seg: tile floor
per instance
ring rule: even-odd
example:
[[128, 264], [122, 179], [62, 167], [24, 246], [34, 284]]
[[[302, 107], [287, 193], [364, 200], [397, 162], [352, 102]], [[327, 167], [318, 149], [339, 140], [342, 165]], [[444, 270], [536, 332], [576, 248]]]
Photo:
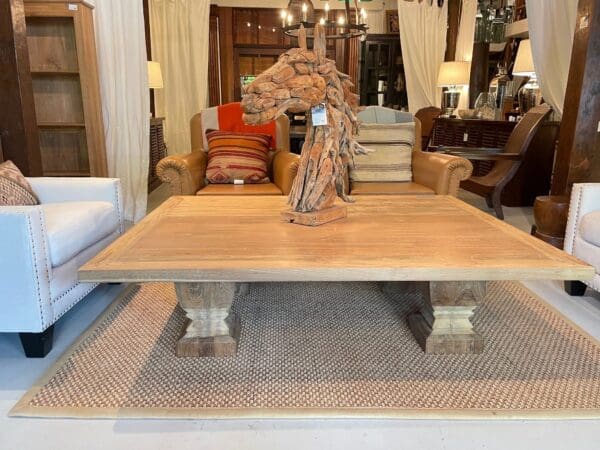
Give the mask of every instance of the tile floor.
[[[505, 449], [518, 450], [545, 449], [549, 450], [570, 448], [579, 450], [600, 449], [600, 421], [482, 421], [386, 420], [303, 420], [219, 421], [103, 420], [11, 419], [6, 417], [7, 412], [20, 397], [93, 321], [112, 301], [123, 287], [119, 286], [102, 286], [77, 305], [58, 322], [55, 329], [55, 347], [49, 356], [42, 360], [26, 359], [23, 355], [17, 334], [0, 334], [0, 449], [62, 449], [218, 449], [230, 448], [241, 449], [363, 449], [404, 448], [413, 450], [426, 449]], [[572, 298], [565, 294], [558, 282], [535, 282], [526, 285], [592, 335], [600, 339], [600, 295], [589, 290], [584, 298]], [[505, 208], [506, 222], [528, 232], [532, 223], [532, 208]], [[150, 195], [149, 209], [153, 209], [169, 195], [163, 186]], [[466, 192], [460, 193], [462, 199], [486, 211], [485, 202]]]

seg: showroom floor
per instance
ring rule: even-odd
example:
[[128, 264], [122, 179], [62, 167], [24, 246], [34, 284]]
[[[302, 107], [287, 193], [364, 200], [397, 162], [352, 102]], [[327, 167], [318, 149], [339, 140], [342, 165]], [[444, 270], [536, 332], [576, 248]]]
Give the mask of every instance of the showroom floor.
[[[600, 438], [600, 421], [494, 421], [374, 420], [238, 420], [224, 421], [100, 420], [10, 419], [5, 416], [12, 406], [112, 301], [121, 290], [122, 286], [102, 286], [77, 305], [58, 322], [55, 329], [55, 347], [48, 357], [41, 360], [25, 359], [17, 334], [0, 334], [0, 449], [8, 449], [172, 449], [202, 448], [279, 449], [285, 446], [286, 450], [317, 448], [322, 449], [406, 448], [411, 450], [426, 449], [555, 449], [597, 449]], [[565, 294], [559, 282], [533, 282], [526, 285], [596, 338], [600, 339], [600, 294], [589, 291], [584, 298], [572, 298]], [[528, 232], [532, 223], [531, 208], [505, 208], [506, 222]], [[165, 189], [159, 189], [150, 195], [149, 210], [160, 203], [167, 195]], [[462, 199], [486, 211], [484, 201], [468, 193], [461, 192]]]

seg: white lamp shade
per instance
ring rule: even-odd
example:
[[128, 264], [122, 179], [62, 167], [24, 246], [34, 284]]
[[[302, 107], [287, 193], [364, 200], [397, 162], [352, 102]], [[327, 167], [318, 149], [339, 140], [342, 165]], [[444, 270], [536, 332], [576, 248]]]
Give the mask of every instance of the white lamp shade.
[[150, 89], [163, 89], [163, 81], [160, 63], [152, 61], [148, 61], [148, 83]]
[[520, 42], [515, 62], [513, 69], [513, 75], [524, 76], [530, 77], [535, 76], [535, 70], [533, 60], [530, 40], [528, 39]]
[[454, 86], [461, 86], [468, 85], [470, 80], [470, 72], [471, 66], [469, 62], [463, 61], [452, 61], [450, 62], [443, 62], [440, 67], [438, 75], [438, 80], [437, 84], [439, 87]]

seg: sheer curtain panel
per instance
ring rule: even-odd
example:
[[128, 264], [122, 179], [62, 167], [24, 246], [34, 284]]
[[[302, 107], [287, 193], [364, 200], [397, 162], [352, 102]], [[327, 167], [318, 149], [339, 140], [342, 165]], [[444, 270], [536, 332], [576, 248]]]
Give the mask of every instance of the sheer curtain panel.
[[100, 85], [109, 176], [121, 179], [125, 220], [136, 222], [146, 215], [149, 155], [149, 120], [150, 112], [147, 73], [147, 60], [142, 1], [105, 0], [97, 0], [95, 4], [95, 21]]
[[188, 153], [191, 149], [189, 122], [192, 116], [206, 107], [208, 98], [209, 30], [210, 0], [150, 0], [150, 11], [152, 54], [153, 59], [161, 64], [164, 84], [164, 89], [155, 90], [156, 114], [165, 117], [165, 136], [169, 154]]
[[444, 59], [446, 45], [447, 23], [447, 1], [442, 7], [438, 7], [435, 1], [432, 6], [426, 1], [422, 2], [402, 0], [398, 0], [398, 9], [401, 45], [406, 79], [409, 109], [413, 113], [424, 107], [441, 105], [441, 89], [436, 87], [439, 68]]
[[542, 91], [543, 98], [554, 110], [558, 115], [562, 116], [565, 95], [570, 65], [570, 61], [576, 23], [578, 0], [526, 0], [529, 32], [536, 75]]

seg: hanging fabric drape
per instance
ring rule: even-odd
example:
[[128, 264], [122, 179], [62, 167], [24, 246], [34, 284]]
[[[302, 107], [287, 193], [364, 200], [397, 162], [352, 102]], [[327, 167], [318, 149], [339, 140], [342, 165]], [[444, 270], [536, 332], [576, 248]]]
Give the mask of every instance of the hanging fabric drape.
[[526, 0], [529, 32], [536, 75], [542, 91], [542, 95], [545, 101], [550, 104], [556, 113], [562, 117], [565, 94], [569, 71], [576, 21], [578, 0]]
[[436, 86], [439, 68], [444, 59], [446, 45], [447, 23], [447, 2], [441, 7], [437, 7], [436, 2], [432, 5], [426, 2], [398, 0], [398, 8], [400, 35], [408, 98], [409, 110], [413, 113], [424, 107], [441, 105], [441, 90]]
[[[462, 0], [462, 4], [459, 28], [457, 37], [455, 59], [457, 61], [466, 61], [471, 62], [472, 58], [477, 9], [477, 0]], [[461, 97], [459, 103], [458, 109], [468, 109], [469, 101], [469, 87], [465, 86], [462, 90]]]
[[125, 220], [136, 222], [146, 215], [149, 155], [149, 118], [150, 114], [145, 35], [142, 2], [136, 1], [108, 0], [98, 0], [94, 11], [101, 96], [109, 176], [119, 178], [122, 186]]
[[152, 59], [160, 63], [163, 75], [164, 89], [155, 90], [156, 115], [165, 117], [165, 139], [170, 154], [186, 153], [191, 150], [189, 122], [192, 116], [206, 107], [208, 98], [209, 32], [210, 2], [206, 0], [150, 0], [150, 10]]

